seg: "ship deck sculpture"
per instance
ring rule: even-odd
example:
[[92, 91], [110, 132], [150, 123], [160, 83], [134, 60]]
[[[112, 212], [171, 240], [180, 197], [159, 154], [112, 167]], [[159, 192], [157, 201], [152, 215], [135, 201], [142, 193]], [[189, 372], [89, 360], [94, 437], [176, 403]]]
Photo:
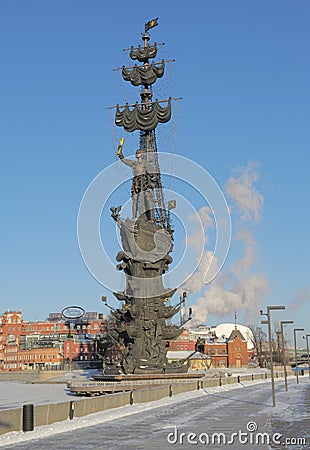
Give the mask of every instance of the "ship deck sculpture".
[[150, 44], [149, 29], [157, 25], [157, 19], [145, 24], [145, 31], [142, 36], [143, 46], [131, 47], [129, 53], [130, 58], [141, 64], [122, 68], [122, 78], [135, 86], [139, 86], [141, 101], [133, 105], [116, 106], [115, 124], [130, 133], [139, 130], [139, 147], [136, 153], [136, 160], [125, 158], [123, 153], [124, 139], [121, 139], [117, 154], [120, 159], [132, 172], [131, 196], [132, 200], [132, 217], [124, 220], [120, 216], [121, 207], [111, 208], [112, 216], [119, 226], [122, 245], [122, 249], [116, 256], [118, 270], [124, 271], [126, 279], [125, 291], [113, 293], [123, 305], [117, 309], [110, 308], [115, 319], [116, 326], [108, 331], [121, 356], [118, 363], [104, 364], [104, 374], [122, 373], [127, 374], [153, 374], [181, 372], [188, 372], [188, 360], [177, 363], [168, 363], [166, 355], [169, 341], [178, 337], [182, 331], [181, 326], [172, 325], [170, 319], [180, 310], [180, 305], [166, 305], [177, 289], [164, 288], [162, 277], [172, 262], [171, 253], [173, 249], [173, 231], [170, 221], [170, 209], [175, 206], [173, 201], [167, 206], [164, 197], [156, 141], [156, 127], [169, 121], [171, 117], [171, 98], [161, 101], [153, 100], [152, 85], [160, 78], [164, 76], [165, 61], [150, 62], [157, 55], [158, 44]]

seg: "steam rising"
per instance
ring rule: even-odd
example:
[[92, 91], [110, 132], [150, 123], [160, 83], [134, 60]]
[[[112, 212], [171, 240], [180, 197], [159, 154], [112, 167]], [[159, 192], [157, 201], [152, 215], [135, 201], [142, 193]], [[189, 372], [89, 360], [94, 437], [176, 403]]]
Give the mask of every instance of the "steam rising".
[[303, 288], [297, 293], [296, 297], [288, 306], [289, 309], [292, 309], [296, 311], [301, 308], [306, 301], [310, 300], [310, 289], [308, 288]]
[[249, 162], [245, 168], [236, 170], [236, 177], [231, 177], [226, 184], [226, 191], [238, 209], [241, 216], [241, 220], [250, 222], [253, 221], [257, 222], [259, 220], [261, 211], [263, 206], [263, 196], [259, 193], [254, 185], [258, 178], [257, 163], [253, 162]]
[[[183, 287], [190, 295], [201, 294], [192, 308], [193, 312], [193, 319], [190, 326], [207, 322], [209, 313], [219, 317], [243, 310], [246, 314], [246, 320], [251, 320], [257, 313], [263, 297], [268, 290], [268, 282], [264, 273], [258, 266], [258, 247], [252, 229], [254, 224], [260, 220], [264, 197], [257, 190], [255, 183], [258, 179], [257, 164], [250, 162], [247, 166], [237, 171], [226, 183], [225, 190], [232, 202], [231, 206], [236, 231], [233, 237], [233, 245], [239, 244], [237, 250], [238, 255], [235, 261], [229, 263], [228, 268], [220, 273], [216, 279], [207, 287], [203, 283], [205, 272], [213, 255], [210, 250], [205, 249], [203, 256], [197, 270]], [[199, 212], [206, 233], [213, 224], [212, 213], [208, 207], [203, 207]], [[197, 249], [195, 234], [188, 239], [188, 243], [193, 249]], [[205, 235], [205, 246], [208, 242]]]

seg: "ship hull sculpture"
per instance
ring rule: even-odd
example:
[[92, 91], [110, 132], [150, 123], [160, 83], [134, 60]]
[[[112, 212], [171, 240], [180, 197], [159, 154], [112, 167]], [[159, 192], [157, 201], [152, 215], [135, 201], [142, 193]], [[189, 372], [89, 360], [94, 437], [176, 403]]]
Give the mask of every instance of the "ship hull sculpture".
[[[132, 217], [124, 220], [120, 217], [121, 207], [111, 208], [112, 216], [119, 226], [123, 250], [116, 255], [117, 264], [116, 268], [125, 273], [126, 281], [125, 291], [113, 293], [119, 301], [124, 303], [117, 309], [110, 308], [116, 320], [116, 326], [108, 331], [120, 354], [118, 363], [104, 363], [104, 374], [151, 374], [188, 372], [188, 359], [177, 363], [168, 363], [167, 356], [169, 341], [178, 337], [182, 331], [182, 327], [166, 323], [180, 310], [180, 305], [172, 306], [166, 304], [177, 290], [164, 287], [162, 278], [172, 261], [171, 253], [173, 249], [173, 231], [170, 224], [170, 207], [166, 206], [163, 193], [157, 150], [155, 130], [158, 124], [169, 122], [171, 115], [171, 98], [161, 102], [152, 100], [152, 90], [151, 85], [164, 75], [165, 61], [149, 63], [150, 58], [155, 58], [157, 53], [157, 44], [149, 45], [150, 38], [148, 30], [158, 24], [156, 20], [147, 23], [142, 37], [144, 46], [136, 48], [130, 47], [130, 58], [138, 61], [144, 65], [122, 68], [122, 75], [125, 81], [130, 81], [133, 86], [141, 86], [141, 103], [136, 103], [131, 110], [129, 105], [122, 106], [117, 105], [116, 110], [115, 124], [128, 132], [140, 131], [140, 141], [135, 160], [125, 158], [123, 152], [124, 138], [121, 139], [117, 154], [120, 160], [132, 170], [132, 186], [131, 190], [132, 206]], [[162, 102], [168, 103], [161, 107]]]

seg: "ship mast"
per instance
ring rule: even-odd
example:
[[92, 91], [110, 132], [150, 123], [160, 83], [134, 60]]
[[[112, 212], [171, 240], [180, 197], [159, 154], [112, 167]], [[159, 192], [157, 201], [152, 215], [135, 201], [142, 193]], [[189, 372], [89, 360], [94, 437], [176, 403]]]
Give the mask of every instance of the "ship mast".
[[[131, 59], [144, 63], [140, 66], [136, 66], [122, 67], [122, 75], [125, 81], [129, 81], [135, 86], [141, 85], [141, 89], [140, 93], [141, 103], [133, 105], [117, 106], [115, 122], [117, 126], [122, 126], [126, 131], [131, 132], [139, 129], [140, 134], [139, 146], [145, 153], [145, 158], [152, 171], [152, 186], [154, 202], [153, 211], [150, 211], [149, 218], [172, 234], [169, 211], [165, 203], [159, 164], [155, 130], [159, 122], [164, 123], [169, 122], [171, 115], [171, 99], [158, 101], [153, 101], [152, 85], [157, 79], [162, 77], [164, 73], [164, 65], [165, 61], [150, 63], [150, 59], [155, 58], [157, 53], [157, 44], [149, 45], [150, 37], [148, 30], [157, 25], [157, 20], [145, 23], [145, 31], [142, 36], [143, 46], [136, 48], [131, 47], [130, 55]], [[167, 107], [162, 107], [160, 103], [168, 103]], [[128, 106], [135, 106], [131, 111]], [[124, 108], [122, 112], [119, 108]]]
[[[154, 168], [156, 180], [154, 187], [154, 197], [155, 203], [154, 220], [166, 228], [170, 228], [170, 226], [163, 193], [158, 157], [155, 129], [153, 130], [144, 132], [140, 130], [140, 146], [146, 153], [146, 159]], [[152, 88], [146, 84], [145, 84], [140, 94], [143, 107], [143, 109], [149, 109], [152, 101]], [[146, 30], [142, 37], [145, 50], [149, 45], [150, 35]], [[147, 70], [149, 66], [149, 60], [144, 62], [144, 68]]]

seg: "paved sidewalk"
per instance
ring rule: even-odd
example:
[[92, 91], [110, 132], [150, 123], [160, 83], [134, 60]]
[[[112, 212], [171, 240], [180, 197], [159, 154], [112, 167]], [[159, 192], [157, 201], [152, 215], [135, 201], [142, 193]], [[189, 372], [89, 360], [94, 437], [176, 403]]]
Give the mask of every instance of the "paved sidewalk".
[[[248, 383], [248, 387], [224, 386], [220, 388], [211, 388], [167, 399], [149, 404], [143, 404], [119, 408], [119, 417], [114, 410], [114, 419], [108, 416], [112, 412], [98, 413], [108, 421], [61, 433], [53, 434], [53, 425], [45, 429], [49, 436], [19, 444], [15, 442], [14, 449], [94, 449], [155, 450], [206, 448], [214, 450], [226, 448], [237, 450], [254, 448], [259, 449], [289, 449], [310, 448], [299, 446], [280, 446], [276, 443], [266, 444], [266, 436], [272, 437], [273, 433], [282, 433], [281, 442], [290, 437], [308, 438], [310, 443], [309, 428], [304, 428], [309, 416], [309, 380], [304, 378], [298, 387], [294, 379], [289, 380], [289, 393], [285, 392], [283, 380], [276, 381], [277, 408], [272, 407], [270, 382]], [[260, 438], [256, 446], [257, 433], [265, 433], [265, 444]], [[211, 443], [205, 444], [208, 435]], [[225, 437], [226, 445], [222, 444]], [[28, 432], [26, 438], [31, 437]], [[228, 441], [234, 442], [228, 445]], [[217, 438], [221, 439], [219, 444]], [[212, 444], [212, 434], [214, 439]]]

